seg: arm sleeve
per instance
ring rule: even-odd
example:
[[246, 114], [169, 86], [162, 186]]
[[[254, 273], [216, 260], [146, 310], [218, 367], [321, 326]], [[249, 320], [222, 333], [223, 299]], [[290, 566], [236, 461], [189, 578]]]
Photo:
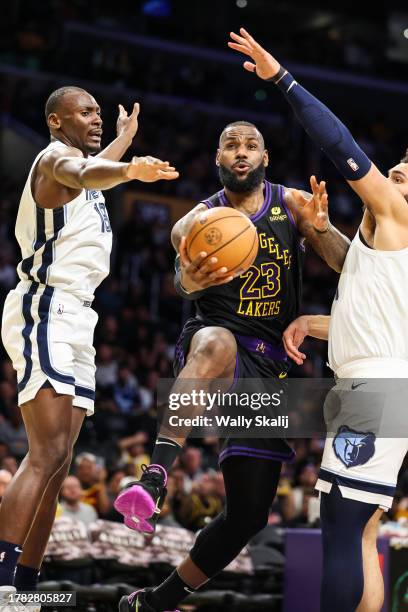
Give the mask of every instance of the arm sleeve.
[[371, 161], [358, 145], [345, 125], [322, 103], [309, 92], [297, 83], [291, 74], [286, 71], [284, 75], [275, 83], [292, 107], [299, 121], [303, 126], [310, 137], [329, 157], [346, 180], [359, 180], [367, 174], [371, 166]]

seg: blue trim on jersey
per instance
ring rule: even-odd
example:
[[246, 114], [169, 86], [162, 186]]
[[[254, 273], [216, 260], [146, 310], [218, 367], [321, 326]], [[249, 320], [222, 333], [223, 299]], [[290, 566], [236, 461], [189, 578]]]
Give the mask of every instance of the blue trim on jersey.
[[94, 401], [95, 399], [95, 391], [96, 390], [85, 387], [79, 385], [75, 385], [75, 395], [80, 397], [84, 397]]
[[53, 225], [54, 233], [52, 237], [45, 242], [45, 245], [42, 258], [42, 263], [37, 273], [38, 280], [43, 284], [47, 284], [47, 276], [49, 268], [53, 261], [54, 251], [54, 243], [56, 240], [60, 231], [64, 227], [65, 221], [64, 206], [59, 208], [53, 209]]
[[54, 293], [54, 288], [50, 286], [46, 286], [43, 293], [40, 298], [39, 303], [38, 312], [40, 320], [37, 330], [37, 339], [40, 365], [43, 372], [52, 379], [65, 384], [75, 386], [75, 380], [73, 376], [59, 372], [52, 366], [50, 358], [48, 342], [48, 332], [49, 314], [52, 300]]
[[33, 298], [37, 291], [39, 284], [33, 281], [27, 293], [23, 295], [22, 304], [22, 312], [25, 324], [22, 333], [24, 341], [23, 356], [26, 362], [24, 374], [22, 380], [17, 384], [18, 392], [20, 392], [24, 390], [30, 378], [32, 370], [32, 342], [30, 336], [34, 326], [34, 320], [31, 313], [31, 309]]
[[394, 497], [396, 489], [396, 486], [385, 485], [342, 476], [329, 471], [321, 467], [320, 469], [318, 478], [329, 483], [377, 494], [380, 494], [385, 496]]
[[36, 239], [34, 243], [33, 249], [34, 253], [30, 256], [22, 260], [21, 264], [21, 268], [22, 272], [26, 274], [30, 280], [34, 281], [34, 277], [32, 275], [32, 270], [34, 261], [35, 253], [44, 245], [46, 241], [45, 226], [45, 210], [42, 208], [36, 207]]

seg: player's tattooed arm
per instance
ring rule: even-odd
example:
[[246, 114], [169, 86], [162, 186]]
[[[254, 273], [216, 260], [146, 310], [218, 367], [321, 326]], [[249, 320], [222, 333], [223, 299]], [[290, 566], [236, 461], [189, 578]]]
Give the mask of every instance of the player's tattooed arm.
[[203, 203], [199, 203], [190, 211], [184, 216], [176, 222], [172, 229], [171, 234], [171, 241], [173, 246], [178, 254], [182, 237], [187, 235], [190, 228], [199, 214], [208, 210], [207, 206]]
[[335, 271], [341, 272], [350, 244], [349, 239], [340, 232], [330, 223], [328, 211], [328, 197], [324, 180], [318, 183], [315, 176], [311, 176], [310, 182], [312, 194], [292, 188], [285, 188], [284, 198], [287, 205], [293, 215], [300, 234], [322, 259]]
[[138, 103], [134, 103], [133, 109], [131, 115], [128, 114], [123, 105], [119, 104], [119, 113], [117, 121], [117, 137], [104, 149], [95, 157], [107, 159], [114, 161], [120, 161], [130, 146], [138, 130], [138, 117], [140, 110], [140, 106]]
[[304, 340], [308, 336], [323, 340], [328, 340], [330, 321], [330, 316], [322, 315], [303, 315], [294, 320], [286, 329], [283, 335], [283, 341], [285, 349], [289, 357], [298, 365], [302, 365], [307, 355], [299, 350], [299, 349]]

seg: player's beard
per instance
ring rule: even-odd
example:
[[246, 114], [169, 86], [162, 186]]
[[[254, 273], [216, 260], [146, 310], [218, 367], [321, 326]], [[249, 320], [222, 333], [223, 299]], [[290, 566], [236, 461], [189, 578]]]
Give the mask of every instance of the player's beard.
[[265, 178], [265, 167], [262, 161], [259, 166], [250, 171], [244, 179], [240, 179], [237, 175], [222, 164], [219, 165], [219, 177], [222, 185], [231, 191], [236, 193], [253, 192], [261, 185]]

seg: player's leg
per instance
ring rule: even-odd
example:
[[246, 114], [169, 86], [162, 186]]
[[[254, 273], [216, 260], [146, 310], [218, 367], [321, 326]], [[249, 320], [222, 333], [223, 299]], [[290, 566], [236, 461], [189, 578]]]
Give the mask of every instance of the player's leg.
[[[164, 499], [168, 471], [173, 464], [191, 430], [187, 427], [173, 431], [167, 426], [162, 426], [151, 459], [151, 463], [139, 483], [133, 484], [120, 494], [115, 503], [115, 508], [125, 516], [125, 524], [130, 528], [146, 532], [153, 532], [155, 520], [158, 516]], [[225, 328], [213, 327], [202, 327], [192, 336], [185, 365], [181, 370], [171, 390], [171, 394], [187, 394], [191, 396], [192, 391], [208, 391], [213, 379], [222, 379], [227, 384], [232, 384], [236, 365], [237, 346], [233, 334]], [[203, 414], [206, 405], [196, 404], [189, 404], [178, 409], [177, 414], [180, 419], [194, 417]], [[167, 422], [166, 415], [162, 421]]]
[[381, 571], [377, 546], [378, 528], [384, 510], [378, 509], [367, 523], [363, 533], [363, 559], [364, 587], [363, 596], [356, 612], [380, 612], [384, 599], [384, 585], [383, 576]]
[[28, 437], [29, 451], [6, 491], [0, 507], [0, 555], [2, 559], [0, 566], [0, 585], [11, 585], [17, 560], [29, 532], [45, 490], [53, 477], [63, 471], [69, 452], [72, 418], [72, 396], [58, 395], [52, 388], [39, 389], [34, 399], [25, 403], [22, 407], [22, 414]]
[[81, 408], [73, 407], [72, 420], [68, 454], [62, 469], [55, 474], [50, 481], [43, 496], [33, 523], [23, 546], [23, 552], [20, 556], [13, 585], [18, 589], [23, 591], [36, 590], [39, 572], [48, 540], [54, 523], [59, 493], [63, 482], [69, 471], [72, 459], [73, 448], [78, 437], [86, 412]]
[[154, 612], [158, 610], [170, 610], [227, 566], [239, 553], [248, 541], [267, 525], [269, 510], [275, 496], [282, 463], [269, 460], [236, 456], [225, 459], [221, 465], [225, 483], [226, 497], [226, 509], [199, 533], [190, 554], [170, 576], [170, 577], [155, 589], [136, 593], [128, 598], [124, 597], [120, 603], [120, 612]]
[[[333, 484], [330, 493], [321, 493], [321, 510], [323, 553], [323, 570], [321, 596], [321, 612], [345, 612], [357, 610], [365, 590], [365, 577], [363, 557], [363, 535], [366, 529], [367, 540], [365, 548], [366, 569], [372, 566], [373, 540], [372, 526], [378, 522], [378, 505], [355, 500], [343, 497], [338, 486]], [[366, 610], [380, 611], [382, 603], [375, 599], [379, 592], [377, 587], [374, 593], [366, 594], [366, 602], [370, 597], [372, 606]]]

